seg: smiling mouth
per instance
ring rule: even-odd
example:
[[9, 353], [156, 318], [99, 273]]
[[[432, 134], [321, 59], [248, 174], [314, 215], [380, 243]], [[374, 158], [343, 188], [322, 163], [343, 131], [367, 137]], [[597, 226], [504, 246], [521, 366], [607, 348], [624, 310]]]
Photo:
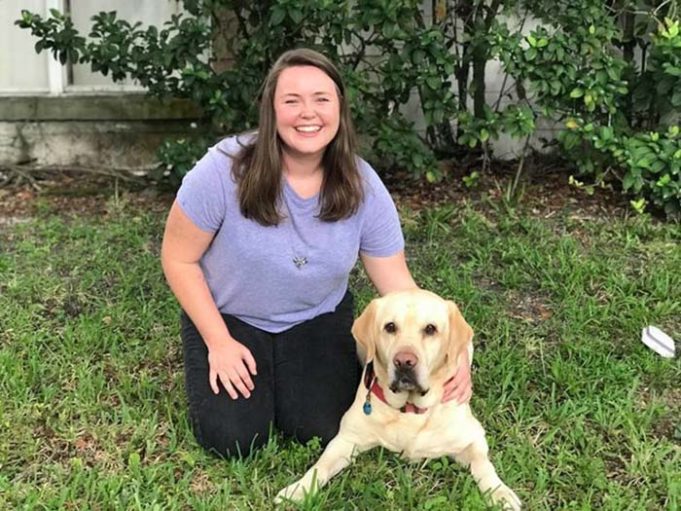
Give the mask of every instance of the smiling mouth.
[[316, 133], [322, 130], [321, 126], [299, 126], [301, 127], [296, 127], [295, 130], [301, 133], [311, 134], [312, 133]]

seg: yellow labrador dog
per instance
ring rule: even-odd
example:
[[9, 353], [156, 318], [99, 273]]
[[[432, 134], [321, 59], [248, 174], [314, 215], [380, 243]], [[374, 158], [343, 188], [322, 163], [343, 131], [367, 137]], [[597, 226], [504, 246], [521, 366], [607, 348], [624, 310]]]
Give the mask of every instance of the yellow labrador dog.
[[463, 318], [455, 304], [425, 290], [411, 290], [386, 295], [371, 302], [354, 324], [352, 332], [366, 358], [363, 382], [358, 389], [355, 400], [342, 419], [339, 432], [328, 445], [316, 464], [298, 481], [280, 491], [275, 500], [278, 504], [289, 499], [299, 501], [308, 493], [314, 492], [349, 464], [357, 454], [380, 445], [414, 461], [448, 455], [469, 468], [481, 491], [489, 496], [492, 502], [511, 510], [520, 510], [521, 504], [516, 494], [502, 482], [489, 459], [484, 429], [474, 417], [468, 404], [459, 404], [455, 401], [441, 403], [444, 383], [452, 376], [458, 366], [460, 353], [467, 348], [471, 361], [473, 331]]

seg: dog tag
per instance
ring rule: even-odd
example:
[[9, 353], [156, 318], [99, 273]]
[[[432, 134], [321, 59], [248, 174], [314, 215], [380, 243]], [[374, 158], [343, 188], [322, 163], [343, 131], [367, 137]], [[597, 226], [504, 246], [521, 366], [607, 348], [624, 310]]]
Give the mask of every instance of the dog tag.
[[371, 403], [367, 400], [364, 404], [363, 407], [363, 411], [365, 414], [366, 415], [370, 415], [372, 411], [372, 407]]

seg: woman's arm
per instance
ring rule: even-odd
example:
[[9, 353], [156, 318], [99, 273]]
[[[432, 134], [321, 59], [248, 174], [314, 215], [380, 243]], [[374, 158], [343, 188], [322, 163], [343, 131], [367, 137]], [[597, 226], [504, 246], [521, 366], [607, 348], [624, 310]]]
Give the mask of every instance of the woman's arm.
[[407, 265], [404, 251], [401, 251], [393, 256], [383, 257], [377, 257], [360, 254], [360, 257], [367, 274], [380, 295], [383, 295], [390, 292], [418, 288], [409, 270]]
[[[218, 393], [219, 389], [217, 383], [218, 377], [232, 398], [238, 397], [231, 384], [244, 396], [248, 397], [253, 386], [249, 373], [256, 374], [255, 361], [248, 350], [232, 338], [212, 297], [199, 262], [214, 237], [213, 233], [203, 231], [196, 226], [176, 202], [172, 205], [167, 221], [161, 249], [161, 261], [165, 275], [170, 287], [180, 304], [197, 328], [208, 348], [211, 371], [209, 378], [214, 392]], [[236, 358], [244, 361], [239, 363]]]

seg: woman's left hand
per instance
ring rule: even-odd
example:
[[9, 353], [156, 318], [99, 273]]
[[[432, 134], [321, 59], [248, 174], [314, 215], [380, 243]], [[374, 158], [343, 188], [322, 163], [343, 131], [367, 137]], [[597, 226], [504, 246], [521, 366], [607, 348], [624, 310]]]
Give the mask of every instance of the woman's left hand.
[[460, 356], [460, 364], [454, 376], [445, 382], [442, 403], [455, 399], [459, 404], [468, 403], [472, 395], [472, 383], [470, 366], [467, 349]]

